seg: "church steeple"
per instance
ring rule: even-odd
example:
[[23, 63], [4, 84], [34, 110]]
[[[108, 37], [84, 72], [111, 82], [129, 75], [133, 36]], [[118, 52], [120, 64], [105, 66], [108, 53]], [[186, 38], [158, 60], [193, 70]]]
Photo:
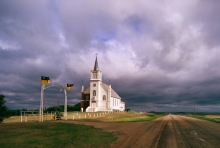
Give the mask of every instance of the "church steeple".
[[95, 80], [102, 81], [102, 73], [99, 69], [98, 65], [97, 54], [96, 55], [96, 56], [94, 68], [95, 69], [91, 70], [91, 79], [89, 80]]
[[94, 68], [93, 72], [94, 71], [98, 71], [99, 70], [98, 66], [97, 55], [96, 53], [96, 58]]

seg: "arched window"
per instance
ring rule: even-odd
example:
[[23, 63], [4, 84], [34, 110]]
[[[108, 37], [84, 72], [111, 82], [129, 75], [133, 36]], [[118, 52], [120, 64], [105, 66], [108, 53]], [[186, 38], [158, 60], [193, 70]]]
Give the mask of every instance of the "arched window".
[[103, 96], [103, 100], [106, 100], [106, 96], [104, 94]]
[[93, 96], [96, 96], [96, 92], [97, 91], [93, 90]]

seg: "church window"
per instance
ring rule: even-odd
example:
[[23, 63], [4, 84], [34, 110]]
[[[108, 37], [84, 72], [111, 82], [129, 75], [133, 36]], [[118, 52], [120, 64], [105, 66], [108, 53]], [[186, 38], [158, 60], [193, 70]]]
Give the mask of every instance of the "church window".
[[97, 91], [93, 90], [93, 96], [96, 96], [96, 92]]
[[104, 94], [103, 96], [103, 100], [106, 100], [106, 96]]

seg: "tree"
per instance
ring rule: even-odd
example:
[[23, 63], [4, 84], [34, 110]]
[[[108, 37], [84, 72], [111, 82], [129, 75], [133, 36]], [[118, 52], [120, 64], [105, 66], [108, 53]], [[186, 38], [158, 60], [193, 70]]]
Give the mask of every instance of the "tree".
[[[79, 103], [75, 104], [74, 106], [68, 105], [67, 106], [67, 111], [80, 111], [81, 105], [80, 101]], [[48, 107], [46, 110], [46, 111], [50, 111], [48, 112], [53, 111], [64, 111], [64, 105], [61, 105], [59, 106]]]
[[125, 109], [125, 111], [129, 112], [131, 110], [129, 109]]
[[4, 119], [9, 117], [9, 113], [8, 115], [9, 111], [8, 113], [8, 108], [4, 105], [6, 101], [4, 100], [5, 96], [1, 94], [0, 95], [0, 123], [3, 122]]
[[80, 111], [81, 109], [81, 103], [79, 102], [73, 106], [69, 106], [67, 107], [69, 111]]

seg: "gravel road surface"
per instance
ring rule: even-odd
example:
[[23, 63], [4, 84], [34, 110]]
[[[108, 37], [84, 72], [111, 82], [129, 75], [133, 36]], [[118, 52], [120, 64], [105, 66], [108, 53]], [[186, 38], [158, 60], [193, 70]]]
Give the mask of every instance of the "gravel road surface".
[[114, 132], [118, 138], [116, 142], [111, 145], [112, 148], [201, 148], [220, 148], [220, 124], [188, 117], [176, 115], [168, 115], [163, 117], [162, 117], [150, 122], [136, 122], [118, 123], [114, 123], [82, 122], [72, 122], [70, 123], [80, 124], [91, 125], [95, 127], [104, 129], [106, 131], [110, 132]]

